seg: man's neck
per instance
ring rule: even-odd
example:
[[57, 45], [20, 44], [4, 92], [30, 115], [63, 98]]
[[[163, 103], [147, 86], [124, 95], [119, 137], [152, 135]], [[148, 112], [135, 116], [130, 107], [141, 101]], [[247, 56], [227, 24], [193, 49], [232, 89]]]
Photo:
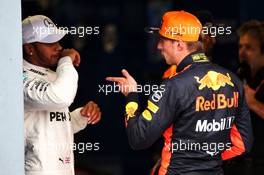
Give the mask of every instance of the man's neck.
[[25, 60], [30, 63], [36, 66], [42, 67], [45, 68], [49, 68], [49, 67], [42, 64], [37, 60], [39, 59], [35, 59], [31, 57], [24, 57]]
[[252, 68], [251, 73], [251, 78], [253, 78], [254, 79], [261, 68], [264, 67], [264, 66], [259, 66], [256, 68]]
[[180, 56], [179, 57], [178, 61], [177, 59], [177, 65], [176, 63], [177, 67], [184, 59], [185, 58], [189, 55], [194, 52], [197, 52], [195, 51], [190, 51], [186, 50], [186, 52], [185, 52]]

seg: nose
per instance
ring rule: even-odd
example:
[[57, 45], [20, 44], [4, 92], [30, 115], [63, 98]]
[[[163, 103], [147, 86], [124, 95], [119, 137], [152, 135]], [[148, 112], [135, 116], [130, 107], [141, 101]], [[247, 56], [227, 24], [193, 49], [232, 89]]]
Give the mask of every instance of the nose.
[[244, 47], [240, 47], [239, 50], [239, 58], [240, 62], [245, 61], [246, 57], [246, 55]]
[[157, 45], [157, 49], [160, 50], [162, 50], [162, 47], [161, 40], [159, 40]]

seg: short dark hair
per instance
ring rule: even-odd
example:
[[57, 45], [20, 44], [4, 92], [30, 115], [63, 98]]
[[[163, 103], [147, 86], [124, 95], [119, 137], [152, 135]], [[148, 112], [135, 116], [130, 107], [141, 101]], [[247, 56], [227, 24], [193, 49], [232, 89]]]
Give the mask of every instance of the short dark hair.
[[252, 20], [242, 24], [242, 25], [237, 31], [238, 36], [241, 37], [245, 35], [246, 34], [250, 35], [250, 36], [255, 38], [259, 41], [260, 45], [261, 53], [264, 53], [264, 23], [260, 21], [256, 20]]

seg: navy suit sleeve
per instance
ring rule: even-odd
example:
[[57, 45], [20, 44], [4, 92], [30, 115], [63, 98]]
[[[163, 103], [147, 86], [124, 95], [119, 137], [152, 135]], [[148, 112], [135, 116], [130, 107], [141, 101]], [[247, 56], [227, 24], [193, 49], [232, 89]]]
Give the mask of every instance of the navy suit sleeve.
[[176, 115], [179, 110], [180, 106], [179, 101], [179, 93], [176, 92], [176, 88], [169, 83], [167, 83], [149, 97], [147, 106], [141, 114], [138, 109], [138, 93], [130, 93], [127, 97], [126, 113], [128, 121], [127, 122], [127, 132], [128, 138], [130, 145], [133, 149], [143, 149], [148, 147], [152, 145], [162, 134], [173, 122]]

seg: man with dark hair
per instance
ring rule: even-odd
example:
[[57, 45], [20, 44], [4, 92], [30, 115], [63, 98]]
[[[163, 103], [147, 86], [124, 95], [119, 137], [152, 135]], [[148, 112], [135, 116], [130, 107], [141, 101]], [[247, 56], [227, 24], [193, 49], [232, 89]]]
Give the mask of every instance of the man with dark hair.
[[239, 58], [240, 66], [238, 72], [239, 77], [242, 79], [245, 85], [244, 86], [247, 103], [251, 113], [251, 119], [253, 128], [254, 140], [252, 150], [247, 157], [243, 157], [237, 160], [233, 160], [233, 164], [237, 167], [232, 169], [230, 174], [245, 174], [256, 175], [263, 174], [264, 170], [264, 105], [264, 52], [264, 26], [263, 22], [253, 20], [243, 24], [237, 31], [239, 38]]
[[245, 63], [249, 65], [250, 70], [248, 73], [247, 71], [248, 77], [241, 77], [243, 78], [247, 78], [244, 80], [250, 81], [247, 83], [251, 84], [253, 80], [252, 78], [256, 76], [259, 70], [260, 71], [262, 67], [263, 69], [264, 63], [264, 25], [262, 22], [254, 20], [255, 21], [250, 21], [244, 24], [238, 29], [239, 43], [239, 59], [240, 63]]
[[[80, 65], [80, 55], [75, 49], [63, 49], [58, 42], [65, 36], [66, 32], [57, 28], [53, 22], [48, 17], [41, 15], [35, 15], [24, 19], [22, 23], [23, 39], [23, 83], [25, 119], [24, 118], [25, 125], [25, 175], [74, 175], [73, 140], [73, 134], [78, 132], [83, 129], [89, 124], [95, 124], [101, 120], [101, 113], [97, 104], [91, 101], [82, 107], [78, 108], [70, 113], [68, 108], [74, 100], [77, 91], [78, 79], [78, 74], [74, 67]], [[49, 69], [57, 65], [56, 72]]]

